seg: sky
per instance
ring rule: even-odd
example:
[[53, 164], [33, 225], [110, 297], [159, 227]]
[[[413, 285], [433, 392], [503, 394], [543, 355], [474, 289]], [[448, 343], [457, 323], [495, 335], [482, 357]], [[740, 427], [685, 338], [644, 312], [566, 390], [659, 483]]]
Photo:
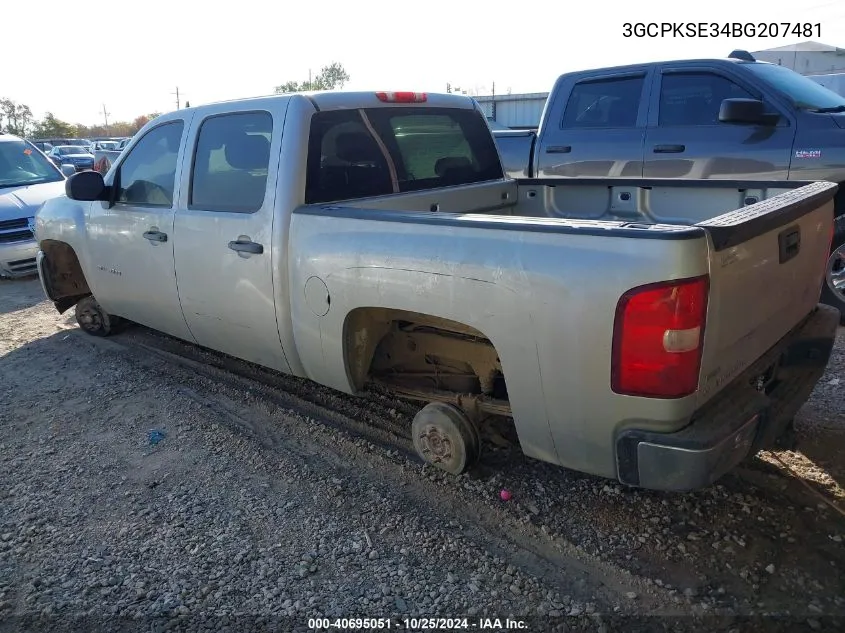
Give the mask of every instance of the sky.
[[[557, 76], [570, 71], [648, 61], [726, 56], [735, 48], [754, 51], [812, 40], [845, 48], [845, 0], [709, 0], [700, 3], [569, 0], [521, 2], [458, 0], [321, 0], [289, 3], [276, 0], [239, 0], [235, 3], [176, 0], [119, 0], [89, 4], [47, 0], [34, 4], [8, 1], [3, 11], [3, 33], [0, 42], [0, 96], [29, 105], [38, 119], [48, 110], [64, 121], [89, 124], [103, 123], [104, 104], [110, 121], [131, 120], [142, 114], [175, 110], [177, 86], [183, 106], [270, 94], [275, 86], [289, 80], [303, 80], [331, 62], [341, 62], [351, 77], [344, 89], [445, 92], [447, 83], [488, 95], [494, 82], [496, 92], [548, 92]], [[624, 23], [760, 23], [820, 23], [821, 34], [810, 37], [624, 37]]]

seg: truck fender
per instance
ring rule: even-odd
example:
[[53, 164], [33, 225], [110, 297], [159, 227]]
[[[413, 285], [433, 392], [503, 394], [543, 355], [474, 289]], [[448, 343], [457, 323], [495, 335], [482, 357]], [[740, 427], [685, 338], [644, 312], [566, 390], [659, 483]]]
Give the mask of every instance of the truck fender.
[[63, 196], [45, 201], [36, 214], [36, 236], [40, 249], [37, 258], [38, 270], [44, 292], [53, 303], [61, 314], [74, 305], [82, 298], [93, 293], [88, 277], [85, 273], [84, 249], [83, 245], [86, 234], [85, 213], [84, 204]]
[[91, 294], [90, 288], [74, 249], [67, 243], [48, 239], [40, 242], [40, 250], [37, 256], [37, 264], [39, 276], [44, 293], [54, 304], [58, 312], [62, 314], [83, 298]]

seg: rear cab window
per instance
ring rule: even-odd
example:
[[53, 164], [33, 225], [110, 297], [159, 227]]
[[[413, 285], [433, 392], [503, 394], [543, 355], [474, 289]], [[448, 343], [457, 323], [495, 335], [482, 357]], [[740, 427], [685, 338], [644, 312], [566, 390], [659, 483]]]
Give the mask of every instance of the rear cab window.
[[374, 108], [318, 112], [312, 117], [309, 144], [305, 204], [322, 203], [464, 185], [501, 179], [503, 175], [498, 153], [491, 134], [483, 116], [475, 110], [454, 108], [403, 107], [399, 108]]

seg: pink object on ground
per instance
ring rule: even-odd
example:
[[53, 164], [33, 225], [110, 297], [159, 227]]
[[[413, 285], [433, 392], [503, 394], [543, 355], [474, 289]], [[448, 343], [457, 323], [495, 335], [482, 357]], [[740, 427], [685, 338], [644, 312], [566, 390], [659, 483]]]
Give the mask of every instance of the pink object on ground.
[[500, 497], [503, 501], [507, 501], [511, 499], [512, 495], [511, 495], [510, 491], [506, 490], [507, 489], [502, 489], [500, 493]]

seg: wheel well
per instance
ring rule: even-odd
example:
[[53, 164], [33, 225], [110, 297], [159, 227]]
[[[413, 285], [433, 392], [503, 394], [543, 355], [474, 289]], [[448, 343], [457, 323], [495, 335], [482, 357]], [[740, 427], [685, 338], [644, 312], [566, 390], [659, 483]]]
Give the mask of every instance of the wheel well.
[[66, 243], [54, 240], [43, 240], [40, 244], [40, 248], [45, 257], [44, 263], [45, 283], [49, 294], [61, 314], [78, 302], [81, 298], [92, 294], [76, 254], [72, 247]]
[[381, 384], [398, 395], [417, 400], [453, 402], [470, 411], [474, 410], [501, 415], [510, 415], [507, 391], [499, 355], [490, 339], [475, 328], [451, 320], [415, 312], [378, 308], [358, 308], [347, 316], [344, 335], [344, 349], [347, 371], [354, 388], [359, 390], [369, 383]]

